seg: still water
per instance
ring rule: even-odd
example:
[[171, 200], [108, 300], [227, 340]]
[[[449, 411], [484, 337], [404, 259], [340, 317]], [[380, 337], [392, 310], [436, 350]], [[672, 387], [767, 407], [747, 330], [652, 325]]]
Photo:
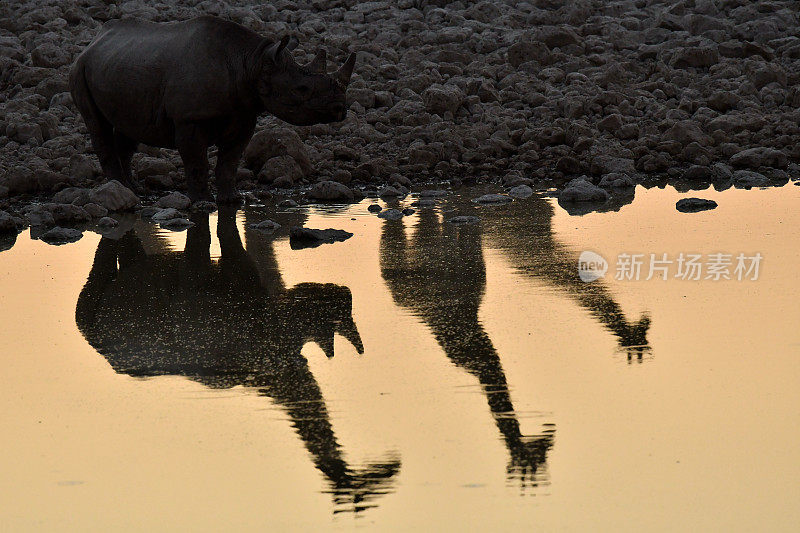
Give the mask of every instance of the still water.
[[[797, 531], [800, 526], [800, 289], [796, 283], [800, 252], [800, 186], [775, 189], [700, 193], [720, 203], [716, 210], [686, 215], [675, 210], [676, 190], [637, 189], [635, 201], [613, 212], [571, 216], [554, 202], [537, 196], [500, 206], [475, 206], [475, 190], [451, 194], [401, 220], [383, 220], [366, 211], [371, 199], [346, 207], [255, 208], [193, 216], [195, 226], [179, 234], [145, 222], [123, 220], [133, 231], [107, 239], [88, 232], [79, 242], [55, 248], [21, 234], [13, 248], [0, 254], [0, 332], [3, 343], [0, 382], [0, 529], [5, 531], [448, 530], [642, 531], [729, 530]], [[726, 280], [675, 278], [677, 265], [647, 281], [649, 255], [711, 254], [762, 255], [758, 279]], [[348, 241], [294, 250], [287, 236], [291, 225], [344, 229], [355, 234]], [[610, 262], [606, 277], [587, 284], [578, 278], [577, 259], [582, 250], [595, 251]], [[616, 279], [616, 262], [621, 254], [645, 254], [640, 279]], [[284, 225], [271, 235], [251, 229], [249, 225], [268, 218]], [[453, 215], [478, 215], [478, 225], [449, 224]]]

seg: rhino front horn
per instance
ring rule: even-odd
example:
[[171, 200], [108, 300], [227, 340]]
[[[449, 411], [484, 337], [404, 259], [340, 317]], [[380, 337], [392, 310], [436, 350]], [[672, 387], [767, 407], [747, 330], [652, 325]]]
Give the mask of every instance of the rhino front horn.
[[306, 67], [313, 72], [322, 73], [326, 73], [327, 57], [325, 49], [321, 49], [317, 54], [313, 60]]
[[334, 78], [338, 81], [344, 86], [348, 85], [354, 68], [356, 57], [356, 53], [352, 52], [346, 61], [339, 70], [335, 73]]

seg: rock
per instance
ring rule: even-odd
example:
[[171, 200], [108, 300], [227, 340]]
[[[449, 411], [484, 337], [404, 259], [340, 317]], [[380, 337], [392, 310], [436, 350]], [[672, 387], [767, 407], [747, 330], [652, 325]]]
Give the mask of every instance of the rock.
[[674, 68], [702, 68], [709, 67], [719, 62], [719, 53], [716, 46], [696, 46], [692, 47], [679, 48], [673, 56], [671, 63]]
[[394, 209], [388, 209], [380, 212], [377, 216], [380, 218], [388, 220], [398, 220], [403, 218], [403, 214], [400, 210]]
[[155, 206], [147, 206], [142, 209], [139, 213], [142, 218], [150, 218], [154, 216], [154, 215], [163, 209]]
[[401, 211], [404, 216], [409, 216], [413, 215], [416, 211], [414, 209], [410, 208], [405, 208]]
[[217, 204], [214, 202], [206, 200], [202, 200], [195, 202], [191, 205], [190, 210], [194, 212], [211, 213], [217, 210]]
[[310, 195], [313, 199], [324, 201], [351, 201], [355, 198], [353, 192], [346, 186], [340, 183], [333, 181], [322, 181], [317, 183], [311, 188]]
[[51, 227], [55, 225], [53, 214], [38, 203], [23, 210], [23, 214], [26, 221], [31, 227]]
[[82, 207], [72, 204], [52, 204], [51, 211], [54, 220], [57, 225], [76, 225], [81, 223], [90, 221], [92, 216]]
[[695, 142], [701, 145], [708, 145], [712, 143], [710, 137], [703, 132], [698, 124], [692, 121], [684, 120], [675, 123], [670, 129], [665, 132], [664, 136], [666, 139], [673, 140], [685, 145]]
[[93, 218], [101, 218], [105, 217], [108, 213], [107, 209], [97, 204], [89, 202], [83, 205], [83, 209]]
[[600, 120], [597, 125], [600, 130], [609, 132], [614, 133], [618, 132], [623, 126], [623, 119], [621, 115], [616, 113], [607, 116]]
[[270, 128], [257, 132], [252, 138], [244, 153], [245, 166], [257, 174], [268, 160], [275, 157], [288, 156], [297, 164], [300, 171], [304, 177], [309, 175], [313, 168], [306, 148], [299, 136], [293, 129], [286, 127], [282, 128]]
[[13, 218], [8, 213], [4, 211], [0, 211], [0, 235], [5, 235], [12, 234], [16, 235], [17, 231], [17, 225]]
[[426, 108], [430, 113], [434, 113], [443, 116], [445, 113], [449, 112], [454, 114], [464, 101], [465, 97], [464, 93], [457, 86], [449, 85], [433, 84], [422, 93], [422, 97]]
[[761, 147], [757, 147], [740, 151], [730, 158], [730, 162], [733, 167], [756, 169], [760, 167], [786, 168], [788, 165], [788, 157], [783, 152], [771, 148]]
[[372, 204], [368, 206], [367, 210], [372, 213], [378, 213], [382, 211], [382, 207], [380, 205], [376, 204]]
[[280, 228], [281, 225], [269, 219], [266, 219], [258, 223], [251, 224], [250, 227], [251, 228], [262, 232], [271, 233]]
[[507, 57], [508, 61], [514, 68], [518, 68], [522, 64], [531, 61], [536, 61], [542, 65], [548, 65], [551, 61], [551, 53], [548, 47], [542, 42], [527, 40], [522, 40], [515, 43], [508, 48]]
[[275, 186], [289, 188], [295, 183], [303, 179], [304, 175], [302, 168], [295, 159], [288, 155], [283, 155], [271, 158], [266, 162], [258, 173], [257, 178], [257, 182], [267, 184], [271, 183]]
[[445, 196], [449, 194], [449, 192], [445, 190], [424, 190], [419, 193], [419, 198], [432, 198], [441, 197]]
[[285, 208], [291, 208], [298, 207], [299, 204], [294, 200], [292, 199], [285, 199], [278, 203], [278, 207]]
[[601, 188], [594, 185], [585, 179], [580, 178], [571, 181], [559, 194], [559, 201], [570, 203], [583, 202], [603, 202], [607, 201], [609, 196], [607, 192]]
[[133, 209], [139, 204], [139, 200], [135, 193], [114, 179], [104, 184], [91, 190], [89, 197], [90, 201], [99, 205], [105, 208], [109, 211], [121, 211]]
[[183, 218], [183, 215], [177, 210], [173, 208], [165, 208], [160, 210], [151, 216], [152, 220], [156, 222], [162, 222], [171, 220], [176, 219]]
[[766, 187], [771, 184], [770, 180], [765, 176], [756, 172], [744, 170], [738, 170], [733, 173], [733, 185], [739, 188], [762, 187]]
[[385, 186], [378, 191], [378, 197], [398, 197], [404, 195], [401, 191], [393, 187], [389, 186]]
[[676, 203], [676, 210], [683, 212], [695, 212], [712, 209], [716, 208], [718, 204], [712, 200], [697, 198], [683, 198]]
[[533, 194], [533, 189], [526, 185], [519, 185], [514, 187], [508, 191], [508, 195], [513, 198], [523, 199], [528, 198]]
[[119, 225], [118, 221], [108, 216], [100, 218], [97, 222], [97, 226], [103, 228], [113, 228]]
[[342, 230], [327, 228], [329, 229], [315, 229], [295, 226], [290, 228], [290, 245], [292, 249], [296, 249], [310, 247], [315, 247], [325, 243], [331, 243], [344, 241], [353, 236], [352, 233]]
[[162, 197], [156, 202], [156, 206], [163, 208], [171, 208], [179, 210], [183, 210], [188, 209], [191, 205], [191, 201], [189, 197], [179, 192], [174, 192]]
[[40, 240], [52, 245], [60, 245], [75, 242], [80, 239], [83, 235], [81, 231], [72, 228], [54, 227], [40, 236]]
[[448, 222], [457, 225], [467, 225], [476, 224], [480, 221], [479, 217], [475, 216], [465, 215], [456, 216], [449, 219]]
[[84, 205], [89, 202], [90, 189], [77, 187], [68, 187], [61, 190], [53, 196], [53, 202], [66, 204], [69, 203], [77, 205]]
[[69, 175], [79, 183], [86, 180], [92, 180], [97, 173], [94, 162], [88, 157], [82, 154], [75, 154], [70, 157], [69, 164]]
[[483, 205], [489, 205], [504, 204], [513, 201], [513, 198], [509, 196], [501, 194], [486, 194], [472, 200], [472, 202]]
[[160, 222], [160, 227], [167, 229], [171, 231], [184, 231], [195, 224], [186, 218], [179, 217]]

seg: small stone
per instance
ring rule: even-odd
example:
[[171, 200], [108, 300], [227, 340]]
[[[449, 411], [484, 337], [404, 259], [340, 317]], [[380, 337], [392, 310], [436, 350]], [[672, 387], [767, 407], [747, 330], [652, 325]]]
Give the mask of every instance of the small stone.
[[333, 181], [322, 181], [315, 184], [311, 189], [310, 196], [315, 199], [325, 201], [351, 201], [355, 198], [353, 192], [346, 186], [340, 183]]
[[107, 209], [95, 203], [90, 202], [83, 205], [83, 209], [93, 218], [100, 218], [105, 217], [108, 213]]
[[378, 196], [383, 197], [395, 197], [402, 196], [403, 193], [401, 191], [394, 187], [389, 186], [385, 186], [378, 191]]
[[91, 190], [89, 196], [89, 200], [105, 208], [110, 211], [120, 211], [132, 209], [139, 204], [139, 200], [135, 193], [114, 179], [104, 184]]
[[368, 206], [367, 210], [372, 213], [378, 213], [382, 211], [382, 207], [380, 205], [376, 204], [372, 204]]
[[683, 212], [697, 212], [716, 208], [718, 205], [715, 201], [706, 199], [696, 198], [686, 198], [679, 200], [676, 204], [676, 210]]
[[445, 190], [424, 190], [419, 193], [419, 198], [430, 198], [441, 197], [445, 196], [449, 194], [449, 192]]
[[416, 212], [414, 209], [410, 208], [406, 208], [402, 210], [402, 214], [405, 216], [409, 216], [414, 214]]

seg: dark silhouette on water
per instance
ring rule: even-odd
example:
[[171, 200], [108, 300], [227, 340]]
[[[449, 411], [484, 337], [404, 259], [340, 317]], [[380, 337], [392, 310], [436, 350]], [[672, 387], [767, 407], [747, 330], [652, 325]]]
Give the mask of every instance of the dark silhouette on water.
[[[159, 249], [153, 234], [143, 240], [157, 252], [149, 254], [134, 230], [117, 240], [102, 238], [98, 246], [93, 265], [77, 304], [76, 323], [87, 341], [106, 358], [116, 372], [135, 376], [182, 375], [215, 389], [241, 385], [255, 388], [283, 408], [320, 471], [328, 478], [336, 512], [360, 511], [374, 505], [374, 498], [390, 491], [401, 462], [391, 454], [383, 460], [356, 468], [349, 466], [333, 432], [324, 397], [300, 350], [308, 340], [316, 342], [328, 357], [332, 357], [335, 332], [349, 340], [360, 354], [364, 350], [352, 316], [352, 298], [349, 288], [332, 284], [302, 283], [289, 289], [285, 288], [269, 241], [258, 249], [258, 262], [242, 246], [233, 210], [223, 210], [219, 215], [217, 232], [221, 248], [220, 260], [212, 261], [209, 249], [211, 239], [207, 214], [194, 214], [183, 253]], [[139, 231], [154, 232], [153, 225], [138, 225]], [[259, 238], [248, 232], [248, 246]]]
[[[578, 255], [556, 240], [552, 226], [553, 206], [542, 197], [534, 195], [528, 199], [518, 201], [502, 206], [484, 208], [474, 214], [481, 216], [481, 224], [489, 246], [501, 250], [515, 268], [526, 275], [542, 280], [556, 288], [565, 292], [617, 337], [620, 349], [626, 353], [629, 361], [636, 359], [640, 361], [651, 350], [646, 337], [651, 318], [645, 313], [637, 322], [630, 322], [602, 280], [589, 283], [582, 282], [577, 274]], [[458, 212], [464, 211], [465, 206], [457, 205]]]
[[450, 360], [456, 365], [478, 378], [497, 426], [510, 454], [507, 472], [509, 480], [518, 480], [523, 487], [539, 485], [544, 479], [543, 472], [547, 453], [553, 443], [552, 427], [548, 425], [542, 435], [530, 436], [522, 435], [518, 418], [512, 403], [505, 374], [498, 354], [478, 318], [478, 312], [485, 290], [485, 268], [482, 252], [480, 228], [473, 225], [457, 226], [448, 223], [440, 224], [437, 213], [431, 209], [422, 209], [412, 238], [407, 241], [402, 220], [386, 220], [383, 227], [380, 249], [381, 273], [397, 304], [410, 310], [427, 325]]

